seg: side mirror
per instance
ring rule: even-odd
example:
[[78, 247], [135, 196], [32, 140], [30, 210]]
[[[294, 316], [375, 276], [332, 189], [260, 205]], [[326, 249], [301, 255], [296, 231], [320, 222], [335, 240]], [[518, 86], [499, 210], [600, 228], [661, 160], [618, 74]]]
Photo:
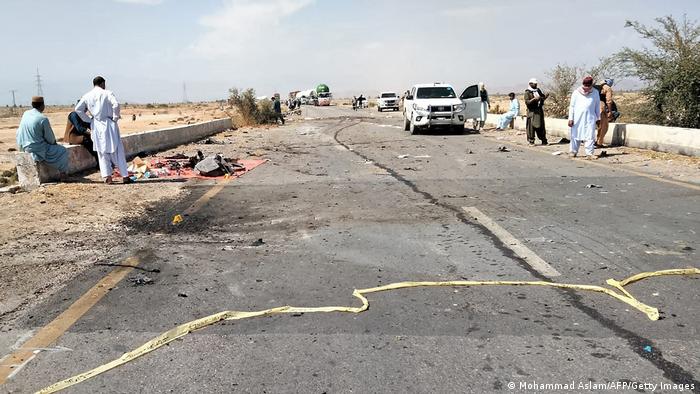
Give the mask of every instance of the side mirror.
[[405, 99], [408, 100], [413, 100], [413, 96], [411, 95], [407, 95]]

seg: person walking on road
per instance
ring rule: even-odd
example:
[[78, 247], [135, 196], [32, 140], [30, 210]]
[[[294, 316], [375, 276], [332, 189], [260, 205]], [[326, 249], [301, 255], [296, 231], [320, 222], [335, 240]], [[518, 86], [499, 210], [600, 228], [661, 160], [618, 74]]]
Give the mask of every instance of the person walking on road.
[[38, 96], [34, 96], [31, 100], [32, 109], [24, 112], [17, 130], [16, 137], [16, 142], [20, 151], [30, 153], [34, 161], [39, 162], [43, 162], [59, 171], [63, 178], [68, 170], [68, 150], [63, 146], [58, 144], [48, 118], [43, 113], [45, 109], [44, 97]]
[[516, 93], [512, 92], [508, 94], [510, 100], [510, 104], [508, 112], [504, 113], [501, 117], [498, 125], [497, 130], [505, 130], [512, 121], [518, 116], [520, 108], [519, 105], [519, 101], [515, 98], [515, 94]]
[[600, 120], [601, 116], [601, 109], [600, 96], [597, 90], [593, 88], [593, 78], [589, 76], [584, 78], [581, 86], [574, 91], [571, 96], [568, 119], [568, 125], [571, 129], [570, 148], [569, 157], [576, 157], [582, 141], [584, 143], [587, 159], [595, 159], [594, 152], [594, 146], [596, 135], [596, 127]]
[[120, 118], [120, 106], [113, 92], [106, 89], [106, 80], [99, 75], [93, 79], [93, 88], [82, 97], [74, 109], [81, 118], [86, 119], [88, 110], [92, 116], [91, 121], [92, 138], [94, 143], [94, 148], [97, 153], [100, 172], [104, 182], [110, 185], [113, 181], [113, 167], [117, 168], [124, 184], [133, 183], [128, 176], [128, 169], [123, 144], [121, 140], [119, 127], [117, 122]]
[[549, 97], [549, 94], [544, 94], [538, 87], [538, 83], [537, 79], [533, 78], [529, 80], [529, 86], [525, 92], [524, 99], [527, 109], [527, 120], [526, 124], [527, 134], [527, 138], [530, 145], [535, 145], [535, 134], [542, 144], [543, 145], [548, 145], [546, 133], [544, 111], [543, 109], [545, 100]]
[[601, 116], [599, 125], [597, 129], [597, 135], [595, 147], [604, 147], [604, 139], [609, 127], [609, 123], [613, 117], [612, 111], [613, 109], [613, 92], [612, 87], [614, 83], [614, 79], [605, 79], [600, 86], [599, 89], [601, 111]]
[[279, 119], [280, 120], [283, 126], [285, 124], [285, 120], [281, 110], [281, 104], [280, 99], [273, 95], [272, 99], [273, 103], [273, 108], [275, 115], [275, 121], [276, 123]]
[[478, 85], [479, 87], [479, 94], [481, 99], [480, 114], [480, 119], [479, 128], [483, 128], [485, 124], [490, 106], [489, 96], [484, 83], [480, 81]]

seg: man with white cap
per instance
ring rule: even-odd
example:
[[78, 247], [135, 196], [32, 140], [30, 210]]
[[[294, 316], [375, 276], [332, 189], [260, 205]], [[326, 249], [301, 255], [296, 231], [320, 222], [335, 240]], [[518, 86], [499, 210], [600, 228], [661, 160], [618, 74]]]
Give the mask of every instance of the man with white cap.
[[542, 145], [548, 145], [546, 134], [545, 122], [543, 106], [544, 106], [544, 102], [549, 96], [549, 94], [544, 94], [538, 87], [538, 83], [537, 79], [533, 78], [529, 80], [529, 86], [525, 92], [524, 99], [527, 109], [527, 120], [526, 124], [527, 134], [527, 138], [530, 145], [534, 145], [535, 141], [535, 134], [540, 141], [541, 141]]
[[104, 77], [98, 76], [93, 79], [94, 88], [83, 96], [75, 107], [75, 111], [83, 118], [87, 117], [86, 110], [92, 115], [91, 124], [92, 136], [94, 143], [94, 148], [97, 153], [100, 171], [104, 182], [108, 184], [112, 184], [113, 167], [117, 167], [124, 183], [131, 183], [128, 172], [124, 149], [120, 135], [119, 127], [117, 122], [120, 118], [120, 107], [114, 94], [106, 88], [106, 83]]
[[568, 126], [571, 127], [570, 150], [569, 157], [576, 157], [581, 144], [579, 143], [584, 142], [586, 155], [588, 159], [595, 159], [594, 152], [594, 146], [596, 135], [596, 127], [599, 122], [601, 117], [599, 92], [593, 88], [593, 78], [589, 76], [582, 80], [582, 85], [573, 92], [571, 96], [568, 120]]
[[43, 113], [45, 109], [44, 97], [38, 96], [34, 96], [31, 100], [32, 109], [24, 112], [16, 136], [16, 141], [20, 151], [31, 153], [33, 159], [37, 162], [44, 162], [50, 166], [56, 168], [60, 173], [63, 178], [68, 170], [68, 151], [64, 146], [57, 144], [56, 138], [48, 119]]

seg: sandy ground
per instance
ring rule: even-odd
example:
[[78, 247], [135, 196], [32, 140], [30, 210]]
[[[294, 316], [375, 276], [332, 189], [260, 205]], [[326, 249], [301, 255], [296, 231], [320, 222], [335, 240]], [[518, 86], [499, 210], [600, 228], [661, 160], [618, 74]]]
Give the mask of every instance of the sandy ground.
[[[183, 104], [162, 106], [157, 104], [154, 108], [148, 108], [144, 105], [127, 105], [122, 108], [122, 119], [120, 123], [121, 134], [126, 134], [163, 128], [175, 125], [195, 123], [225, 117], [226, 113], [220, 110], [219, 103], [202, 103], [200, 104]], [[0, 118], [0, 153], [5, 152], [9, 149], [16, 148], [15, 137], [21, 118], [22, 110], [16, 117]], [[46, 114], [49, 119], [57, 139], [62, 139], [67, 121], [67, 116], [71, 109], [67, 107], [57, 107], [47, 109]], [[133, 114], [137, 116], [135, 121], [131, 119]]]
[[[67, 281], [98, 263], [112, 262], [121, 257], [113, 251], [124, 249], [124, 245], [137, 244], [144, 240], [133, 240], [130, 228], [122, 224], [126, 218], [146, 218], [153, 209], [151, 204], [158, 200], [166, 210], [172, 201], [185, 199], [194, 187], [211, 183], [207, 180], [193, 180], [189, 182], [175, 182], [163, 180], [140, 181], [132, 185], [105, 185], [101, 183], [98, 172], [71, 177], [67, 183], [47, 184], [34, 191], [15, 194], [0, 193], [0, 204], [3, 208], [0, 237], [0, 294], [0, 330], [8, 326], [18, 312], [54, 293]], [[243, 146], [250, 129], [242, 128], [235, 132], [241, 141], [233, 143], [231, 131], [213, 137], [218, 140], [229, 140], [228, 144], [240, 151], [243, 158], [263, 154], [259, 152], [246, 150]], [[178, 153], [193, 154], [200, 149], [206, 154], [215, 153], [220, 145], [191, 144], [158, 154], [165, 155]]]

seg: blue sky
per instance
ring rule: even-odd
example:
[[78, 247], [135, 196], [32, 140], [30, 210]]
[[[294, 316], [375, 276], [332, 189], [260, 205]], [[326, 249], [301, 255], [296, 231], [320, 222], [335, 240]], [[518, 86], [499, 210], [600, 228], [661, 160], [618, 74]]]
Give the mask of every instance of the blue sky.
[[414, 83], [440, 81], [452, 83], [457, 89], [482, 80], [494, 91], [521, 90], [529, 77], [545, 78], [545, 71], [560, 63], [591, 65], [623, 46], [638, 47], [643, 44], [632, 30], [623, 26], [628, 18], [650, 24], [656, 16], [687, 14], [691, 20], [700, 16], [699, 0], [539, 0], [443, 1], [377, 0], [35, 0], [3, 0], [3, 11], [0, 15], [0, 54], [0, 105], [11, 104], [10, 89], [16, 89], [19, 103], [26, 104], [35, 92], [34, 75], [38, 66], [44, 82], [44, 94], [49, 104], [70, 103], [91, 87], [91, 78], [100, 73], [122, 102], [180, 102], [185, 82], [189, 100], [206, 100], [224, 98], [229, 87], [253, 87], [261, 95], [310, 88], [322, 82], [330, 85], [336, 96], [390, 90], [403, 91]]

